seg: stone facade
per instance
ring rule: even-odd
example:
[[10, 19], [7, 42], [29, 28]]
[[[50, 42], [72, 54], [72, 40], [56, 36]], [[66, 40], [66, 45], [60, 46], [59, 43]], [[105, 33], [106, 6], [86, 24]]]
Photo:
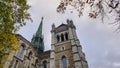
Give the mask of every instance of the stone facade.
[[[56, 28], [54, 24], [52, 25], [51, 36], [51, 50], [46, 51], [42, 51], [45, 49], [39, 47], [40, 50], [35, 50], [37, 49], [37, 45], [32, 46], [34, 45], [32, 44], [23, 37], [21, 35], [17, 35], [20, 37], [20, 42], [22, 47], [20, 48], [21, 49], [15, 52], [11, 52], [11, 53], [8, 59], [5, 63], [4, 68], [88, 68], [88, 66], [87, 62], [85, 58], [85, 54], [82, 51], [82, 46], [81, 46], [78, 38], [76, 33], [76, 29], [75, 25], [74, 25], [72, 20], [67, 20], [67, 24], [61, 24], [61, 25], [57, 27]], [[41, 24], [37, 32], [36, 31], [37, 35], [38, 36], [33, 36], [36, 37], [32, 40], [36, 40], [39, 35], [40, 40], [41, 38], [42, 40], [41, 35], [42, 34], [39, 31], [43, 29], [40, 29], [42, 25]], [[44, 45], [42, 44], [39, 45], [42, 47], [44, 47]], [[35, 43], [37, 42], [35, 41], [31, 41]], [[38, 34], [40, 33], [40, 35]], [[43, 41], [42, 42], [43, 44]]]
[[[52, 48], [51, 57], [52, 55], [51, 59], [52, 57], [51, 62], [55, 61], [54, 62], [55, 65], [50, 66], [53, 68], [88, 68], [88, 66], [87, 62], [85, 58], [85, 54], [82, 52], [82, 48], [80, 44], [79, 40], [76, 34], [76, 29], [75, 25], [74, 25], [72, 20], [67, 20], [67, 24], [61, 24], [60, 26], [56, 27], [55, 26], [53, 23], [51, 32], [52, 36], [52, 42], [51, 46]], [[66, 56], [64, 57], [66, 57], [66, 62], [67, 64], [66, 65], [68, 66], [64, 67], [64, 65], [61, 61], [62, 61], [62, 57]], [[53, 66], [55, 67], [52, 67]]]
[[[36, 55], [36, 52], [31, 45], [33, 45], [23, 37], [20, 35], [16, 35], [19, 37], [19, 41], [21, 46], [20, 47], [18, 51], [14, 51], [10, 53], [9, 57], [5, 63], [4, 66], [4, 68], [30, 68], [28, 67], [33, 68], [34, 68], [36, 57], [37, 59]], [[22, 51], [21, 49], [22, 49], [24, 50]], [[20, 48], [22, 47], [24, 48]]]

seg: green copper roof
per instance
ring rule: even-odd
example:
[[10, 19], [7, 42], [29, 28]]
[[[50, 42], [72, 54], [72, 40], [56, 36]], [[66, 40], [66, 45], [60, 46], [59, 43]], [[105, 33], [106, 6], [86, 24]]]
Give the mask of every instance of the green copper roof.
[[41, 22], [37, 31], [35, 35], [33, 35], [33, 37], [31, 41], [31, 42], [33, 46], [37, 51], [38, 52], [43, 52], [44, 50], [44, 44], [42, 32], [43, 21], [43, 17], [42, 16]]
[[43, 16], [42, 19], [38, 29], [36, 33], [37, 36], [41, 36], [42, 34], [42, 28], [43, 20]]

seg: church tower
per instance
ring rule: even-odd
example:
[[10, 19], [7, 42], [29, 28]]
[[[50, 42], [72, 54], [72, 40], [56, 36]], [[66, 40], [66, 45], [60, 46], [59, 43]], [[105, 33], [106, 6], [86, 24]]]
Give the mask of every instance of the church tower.
[[41, 22], [37, 31], [35, 35], [33, 35], [33, 37], [31, 41], [31, 42], [33, 46], [33, 48], [36, 48], [34, 49], [38, 51], [36, 52], [43, 52], [44, 50], [44, 44], [42, 32], [43, 19], [43, 16], [41, 19]]
[[76, 33], [76, 29], [75, 25], [74, 25], [72, 20], [67, 20], [67, 24], [61, 24], [61, 25], [57, 27], [56, 28], [54, 24], [52, 25], [51, 36], [51, 47], [50, 62], [50, 68], [88, 68], [88, 66], [87, 62], [85, 58], [85, 54], [82, 52], [82, 48], [80, 44], [79, 40]]

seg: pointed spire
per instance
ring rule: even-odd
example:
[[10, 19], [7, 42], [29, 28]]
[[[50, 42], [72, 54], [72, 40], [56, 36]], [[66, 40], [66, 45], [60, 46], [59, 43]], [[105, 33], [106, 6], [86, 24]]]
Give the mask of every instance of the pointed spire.
[[43, 18], [42, 16], [41, 21], [39, 27], [36, 33], [37, 36], [42, 36], [42, 30], [43, 22]]
[[44, 41], [42, 33], [43, 20], [43, 16], [41, 19], [41, 22], [36, 33], [33, 37], [31, 41], [31, 42], [33, 46], [37, 51], [38, 52], [43, 52], [44, 50]]

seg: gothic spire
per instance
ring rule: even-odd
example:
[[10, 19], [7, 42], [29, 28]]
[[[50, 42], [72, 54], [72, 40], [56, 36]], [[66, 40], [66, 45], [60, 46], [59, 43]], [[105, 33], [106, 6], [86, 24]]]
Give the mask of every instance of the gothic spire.
[[36, 33], [37, 36], [42, 36], [42, 32], [43, 20], [43, 16], [41, 19], [41, 22], [38, 29]]
[[37, 49], [37, 52], [43, 52], [44, 50], [44, 44], [42, 32], [43, 20], [43, 16], [41, 19], [41, 22], [36, 33], [33, 37], [31, 41], [32, 44], [36, 51]]

